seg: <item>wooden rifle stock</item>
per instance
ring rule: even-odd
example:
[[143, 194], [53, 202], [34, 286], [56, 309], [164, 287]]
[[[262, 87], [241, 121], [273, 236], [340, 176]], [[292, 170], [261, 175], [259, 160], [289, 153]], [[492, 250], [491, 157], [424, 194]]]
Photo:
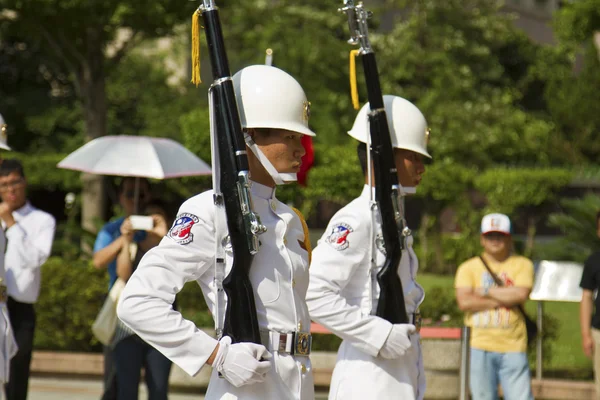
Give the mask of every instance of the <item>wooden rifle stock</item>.
[[392, 323], [409, 323], [405, 305], [402, 285], [397, 271], [401, 261], [404, 238], [400, 235], [402, 221], [404, 221], [403, 210], [398, 203], [400, 193], [394, 155], [386, 113], [379, 78], [375, 55], [370, 45], [368, 37], [367, 20], [369, 13], [360, 6], [355, 6], [352, 0], [346, 0], [341, 10], [347, 13], [352, 37], [350, 43], [361, 45], [360, 54], [364, 70], [370, 108], [369, 119], [370, 135], [375, 181], [375, 198], [381, 218], [382, 232], [384, 247], [386, 251], [386, 258], [384, 264], [377, 275], [380, 292], [376, 314]]
[[253, 255], [258, 249], [258, 241], [256, 235], [260, 230], [260, 222], [252, 211], [248, 180], [248, 159], [232, 80], [226, 54], [218, 11], [211, 1], [205, 1], [200, 8], [204, 22], [214, 82], [211, 88], [214, 117], [221, 175], [220, 179], [221, 193], [216, 193], [215, 201], [224, 205], [231, 247], [233, 254], [233, 265], [230, 272], [223, 281], [223, 287], [227, 296], [227, 302], [223, 330], [223, 335], [231, 336], [233, 343], [248, 342], [261, 343], [253, 289], [249, 276]]

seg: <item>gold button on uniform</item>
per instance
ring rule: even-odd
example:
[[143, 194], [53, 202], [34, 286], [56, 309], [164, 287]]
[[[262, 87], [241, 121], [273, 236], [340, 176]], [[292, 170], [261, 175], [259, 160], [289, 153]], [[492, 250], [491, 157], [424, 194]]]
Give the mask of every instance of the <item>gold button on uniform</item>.
[[301, 371], [303, 374], [307, 372], [307, 369], [305, 365], [303, 364], [301, 364]]
[[270, 202], [271, 208], [274, 211], [276, 211], [277, 206], [275, 201], [272, 201]]
[[292, 288], [294, 288], [296, 284], [295, 279], [292, 279], [291, 285], [292, 283]]
[[286, 244], [287, 246], [288, 240], [287, 242], [287, 237], [284, 237], [283, 241], [285, 246]]
[[301, 331], [302, 330], [302, 326], [303, 326], [301, 322], [299, 322], [297, 326], [298, 326], [298, 331]]

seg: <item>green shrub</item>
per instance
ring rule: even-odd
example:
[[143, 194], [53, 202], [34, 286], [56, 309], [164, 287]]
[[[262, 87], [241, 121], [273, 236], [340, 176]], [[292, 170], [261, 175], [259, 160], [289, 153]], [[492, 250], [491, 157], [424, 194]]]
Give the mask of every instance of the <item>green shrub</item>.
[[[51, 257], [42, 267], [42, 281], [40, 297], [36, 306], [37, 322], [34, 347], [38, 350], [66, 351], [81, 352], [97, 352], [102, 350], [102, 346], [94, 337], [91, 330], [91, 326], [101, 308], [108, 291], [108, 275], [106, 270], [97, 270], [92, 267], [90, 261], [80, 259], [74, 260], [57, 257]], [[213, 323], [200, 289], [195, 282], [189, 282], [177, 297], [179, 308], [183, 315], [202, 327], [212, 327]]]
[[177, 296], [177, 301], [178, 309], [186, 319], [194, 322], [198, 327], [207, 328], [214, 328], [214, 322], [211, 314], [208, 308], [199, 285], [195, 282], [188, 282]]
[[71, 260], [67, 261], [58, 257], [51, 257], [42, 267], [42, 280], [40, 297], [36, 305], [37, 319], [34, 347], [39, 350], [78, 351], [82, 352], [101, 351], [101, 346], [91, 333], [91, 326], [102, 305], [107, 292], [108, 278], [106, 271], [97, 270], [92, 267], [88, 260]]
[[454, 291], [453, 287], [445, 287], [435, 286], [428, 290], [424, 300], [420, 307], [423, 325], [431, 325], [451, 327], [458, 327], [463, 326], [463, 314], [456, 302]]
[[337, 336], [333, 334], [314, 334], [313, 337], [312, 347], [311, 351], [324, 351], [337, 352], [340, 345], [343, 340]]
[[[553, 348], [558, 344], [559, 335], [558, 335], [560, 324], [558, 319], [549, 313], [544, 313], [542, 316], [542, 330], [539, 334], [539, 336], [542, 340], [542, 360], [543, 364], [547, 364], [552, 359], [553, 353]], [[530, 365], [533, 369], [536, 364], [536, 342], [532, 342], [528, 349], [528, 356]], [[536, 314], [528, 311], [528, 315], [534, 320], [536, 320]]]

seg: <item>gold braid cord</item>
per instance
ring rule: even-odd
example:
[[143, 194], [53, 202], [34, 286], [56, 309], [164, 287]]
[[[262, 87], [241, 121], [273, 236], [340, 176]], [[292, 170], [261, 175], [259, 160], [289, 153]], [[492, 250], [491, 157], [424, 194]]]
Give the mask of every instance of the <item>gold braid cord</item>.
[[305, 219], [301, 212], [296, 208], [292, 207], [293, 211], [298, 215], [302, 224], [304, 236], [304, 242], [300, 242], [300, 246], [307, 251], [308, 255], [309, 265], [310, 267], [310, 264], [312, 256], [312, 249], [310, 241], [309, 230]]

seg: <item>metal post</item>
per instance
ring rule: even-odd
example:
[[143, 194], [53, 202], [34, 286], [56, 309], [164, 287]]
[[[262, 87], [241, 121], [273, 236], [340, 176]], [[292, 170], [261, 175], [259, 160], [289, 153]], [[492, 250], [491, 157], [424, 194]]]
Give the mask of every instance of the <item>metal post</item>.
[[461, 332], [461, 359], [459, 375], [460, 375], [460, 384], [459, 382], [460, 389], [459, 396], [459, 400], [469, 400], [469, 381], [470, 359], [470, 327], [464, 326]]
[[541, 380], [542, 378], [542, 369], [543, 351], [542, 347], [543, 325], [543, 302], [538, 300], [537, 305], [537, 320], [538, 334], [536, 340], [536, 379]]

